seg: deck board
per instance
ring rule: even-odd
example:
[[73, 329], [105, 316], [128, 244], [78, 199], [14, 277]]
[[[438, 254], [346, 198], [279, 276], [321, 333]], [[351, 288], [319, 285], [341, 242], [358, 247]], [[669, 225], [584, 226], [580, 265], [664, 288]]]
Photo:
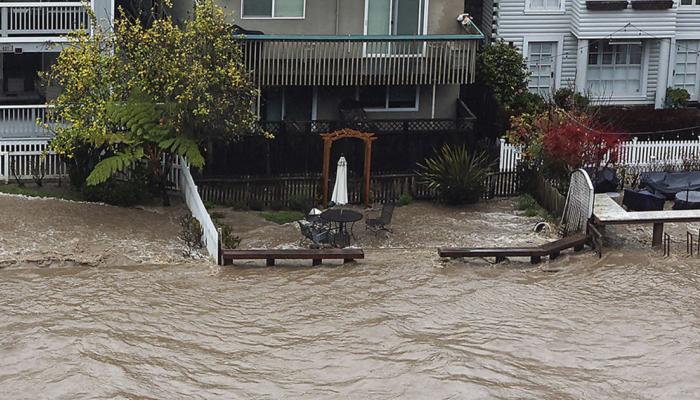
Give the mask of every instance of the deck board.
[[652, 211], [634, 211], [628, 212], [606, 194], [595, 194], [594, 213], [593, 211], [595, 222], [603, 225], [626, 224], [638, 224], [661, 223], [684, 222], [695, 222], [700, 221], [700, 210], [674, 210]]

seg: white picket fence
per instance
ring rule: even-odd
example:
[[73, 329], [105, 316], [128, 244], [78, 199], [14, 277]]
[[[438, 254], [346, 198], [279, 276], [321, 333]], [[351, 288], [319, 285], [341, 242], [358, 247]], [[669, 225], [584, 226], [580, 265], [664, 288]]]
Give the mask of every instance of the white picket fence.
[[[700, 158], [700, 137], [696, 140], [648, 141], [639, 141], [636, 137], [629, 141], [622, 142], [619, 147], [618, 152], [618, 159], [615, 165], [620, 165], [638, 167], [644, 167], [661, 164], [680, 165], [686, 160], [694, 158]], [[499, 171], [504, 172], [515, 171], [519, 162], [522, 158], [521, 150], [520, 146], [510, 144], [506, 143], [504, 139], [501, 139], [500, 146]]]
[[208, 254], [218, 262], [219, 258], [219, 233], [201, 199], [196, 185], [190, 171], [187, 161], [181, 158], [179, 161], [179, 166], [180, 188], [186, 203], [193, 217], [197, 219], [201, 225], [203, 230], [203, 241], [206, 247]]
[[48, 145], [48, 140], [44, 139], [24, 139], [18, 140], [0, 141], [0, 179], [7, 183], [14, 179], [27, 180], [33, 179], [34, 175], [40, 175], [47, 179], [56, 179], [66, 175], [66, 166], [54, 152], [47, 151]]

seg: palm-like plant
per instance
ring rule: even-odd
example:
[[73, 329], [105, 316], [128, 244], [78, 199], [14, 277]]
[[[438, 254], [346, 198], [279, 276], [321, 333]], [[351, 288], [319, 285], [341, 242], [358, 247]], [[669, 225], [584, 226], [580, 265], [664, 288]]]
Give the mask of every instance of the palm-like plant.
[[486, 153], [482, 152], [471, 152], [464, 146], [453, 146], [447, 144], [435, 152], [434, 156], [418, 164], [421, 180], [431, 189], [436, 190], [441, 200], [448, 204], [454, 205], [478, 202], [485, 188], [484, 184], [492, 165]]

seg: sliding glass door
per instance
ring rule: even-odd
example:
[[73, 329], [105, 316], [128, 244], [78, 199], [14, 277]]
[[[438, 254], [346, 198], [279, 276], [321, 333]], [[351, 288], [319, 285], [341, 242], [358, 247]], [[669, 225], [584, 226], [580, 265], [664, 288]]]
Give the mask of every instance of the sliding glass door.
[[[366, 35], [420, 35], [424, 33], [424, 26], [425, 0], [366, 0]], [[407, 42], [398, 42], [390, 45], [385, 43], [370, 43], [367, 47], [367, 53], [380, 55], [385, 54], [414, 54], [419, 53], [422, 46]]]

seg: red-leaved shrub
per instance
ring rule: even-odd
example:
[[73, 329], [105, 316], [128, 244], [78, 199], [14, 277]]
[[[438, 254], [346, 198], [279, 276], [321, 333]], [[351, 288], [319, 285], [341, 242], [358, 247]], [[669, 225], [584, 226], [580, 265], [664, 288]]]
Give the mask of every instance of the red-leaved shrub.
[[622, 135], [605, 132], [605, 128], [585, 115], [579, 115], [570, 119], [559, 125], [555, 125], [545, 133], [543, 140], [546, 156], [551, 162], [565, 168], [570, 172], [578, 168], [617, 162], [619, 145]]

